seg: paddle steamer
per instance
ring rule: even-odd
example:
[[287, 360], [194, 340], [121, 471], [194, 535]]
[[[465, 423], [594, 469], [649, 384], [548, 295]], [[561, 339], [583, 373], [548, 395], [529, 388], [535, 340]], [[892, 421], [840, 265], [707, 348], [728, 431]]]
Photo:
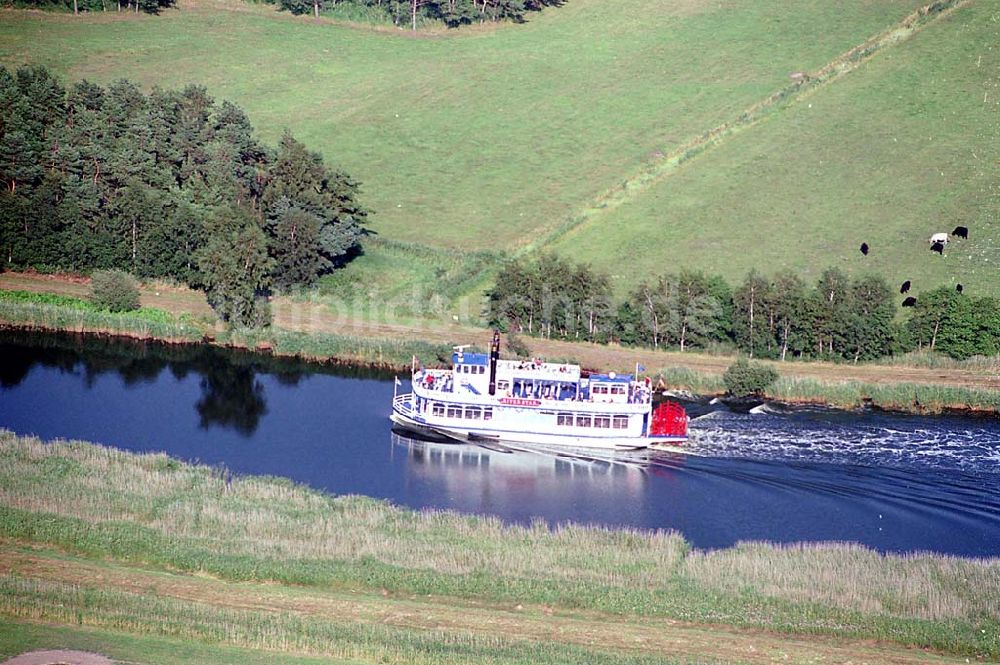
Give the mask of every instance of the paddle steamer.
[[450, 369], [425, 369], [414, 366], [411, 378], [412, 392], [394, 394], [391, 420], [401, 429], [427, 435], [436, 435], [460, 441], [491, 441], [589, 449], [624, 450], [645, 448], [651, 445], [678, 445], [686, 441], [688, 419], [682, 406], [673, 402], [654, 403], [649, 379], [639, 380], [635, 375], [610, 373], [584, 375], [578, 365], [518, 360], [500, 360], [500, 334], [495, 332], [489, 354], [466, 352], [464, 347], [456, 347]]

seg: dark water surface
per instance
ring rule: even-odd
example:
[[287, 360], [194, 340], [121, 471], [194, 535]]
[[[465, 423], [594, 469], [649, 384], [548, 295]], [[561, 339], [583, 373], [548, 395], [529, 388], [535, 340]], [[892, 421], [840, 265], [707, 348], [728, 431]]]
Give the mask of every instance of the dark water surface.
[[392, 434], [388, 417], [393, 390], [392, 378], [358, 370], [340, 370], [205, 347], [175, 347], [54, 335], [0, 333], [0, 427], [45, 438], [77, 438], [137, 451], [162, 451], [183, 459], [223, 465], [237, 473], [281, 475], [336, 494], [360, 493], [414, 508], [429, 507], [496, 515], [508, 521], [525, 523], [537, 519], [678, 530], [698, 548], [725, 547], [741, 540], [798, 541], [856, 541], [883, 551], [931, 551], [969, 556], [1000, 556], [1000, 421], [982, 419], [911, 417], [812, 410], [759, 409], [759, 414], [735, 414], [722, 407], [693, 421], [690, 454], [649, 453], [603, 460], [542, 453], [512, 453], [466, 445], [419, 442]]

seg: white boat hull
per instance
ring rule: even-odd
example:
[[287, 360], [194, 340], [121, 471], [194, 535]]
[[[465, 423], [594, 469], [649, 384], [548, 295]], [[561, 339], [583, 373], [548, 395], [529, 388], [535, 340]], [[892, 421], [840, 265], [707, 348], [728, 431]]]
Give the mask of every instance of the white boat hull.
[[425, 435], [436, 435], [463, 442], [490, 441], [578, 449], [607, 450], [636, 450], [646, 448], [652, 445], [679, 445], [685, 441], [687, 437], [655, 437], [613, 436], [591, 437], [533, 432], [505, 431], [498, 431], [494, 429], [453, 427], [418, 421], [394, 408], [390, 420], [402, 429]]

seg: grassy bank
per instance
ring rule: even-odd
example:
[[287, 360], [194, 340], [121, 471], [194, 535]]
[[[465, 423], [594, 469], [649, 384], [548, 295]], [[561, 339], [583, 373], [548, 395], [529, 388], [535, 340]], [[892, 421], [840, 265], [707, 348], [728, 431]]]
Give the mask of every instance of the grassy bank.
[[[69, 557], [199, 575], [229, 583], [293, 585], [304, 593], [333, 591], [418, 602], [426, 598], [468, 608], [520, 606], [559, 612], [597, 613], [624, 622], [665, 619], [842, 638], [876, 640], [970, 656], [1000, 657], [1000, 562], [927, 555], [885, 556], [851, 545], [774, 546], [755, 543], [717, 552], [694, 552], [677, 533], [618, 530], [568, 525], [557, 528], [505, 526], [495, 519], [431, 511], [414, 512], [362, 497], [332, 497], [279, 479], [227, 477], [211, 467], [186, 465], [162, 455], [138, 455], [78, 442], [48, 444], [7, 432], [0, 434], [0, 539], [34, 548], [56, 548]], [[327, 640], [347, 650], [337, 656], [346, 659], [355, 647], [376, 653], [401, 639], [404, 646], [390, 660], [414, 658], [448, 662], [459, 645], [467, 660], [496, 652], [512, 663], [523, 657], [518, 640], [484, 640], [476, 636], [404, 634], [363, 625], [337, 631], [296, 618], [191, 608], [167, 599], [148, 607], [128, 593], [36, 574], [12, 565], [0, 584], [0, 613], [10, 619], [101, 626], [143, 635], [175, 636], [248, 647], [288, 643], [290, 650], [308, 652]], [[568, 662], [581, 655], [562, 650], [548, 662]], [[596, 662], [618, 662], [609, 653], [598, 653]]]
[[171, 342], [192, 342], [202, 338], [202, 329], [185, 316], [178, 317], [159, 309], [144, 307], [136, 311], [116, 313], [97, 308], [88, 300], [75, 297], [23, 291], [0, 290], [0, 320], [9, 325], [27, 329], [58, 330], [70, 332], [128, 336], [143, 339], [158, 339]]
[[153, 308], [143, 308], [134, 312], [114, 313], [97, 309], [87, 300], [80, 298], [22, 291], [0, 290], [0, 323], [15, 329], [110, 335], [171, 343], [198, 343], [207, 339], [218, 345], [259, 350], [263, 352], [321, 362], [335, 362], [393, 369], [409, 368], [413, 355], [432, 361], [440, 361], [450, 357], [450, 347], [414, 341], [383, 339], [325, 333], [301, 333], [272, 328], [259, 331], [247, 330], [224, 330], [182, 314], [178, 316]]
[[[825, 381], [809, 378], [781, 376], [767, 391], [763, 398], [794, 404], [819, 404], [847, 410], [872, 407], [895, 411], [923, 414], [939, 414], [949, 412], [965, 412], [994, 415], [1000, 414], [1000, 391], [978, 389], [944, 385], [932, 385], [902, 382], [889, 384], [880, 384], [849, 380], [841, 381]], [[668, 390], [681, 390], [703, 395], [722, 395], [726, 393], [721, 374], [700, 372], [684, 368], [665, 367], [652, 371], [653, 376], [661, 376]], [[786, 366], [772, 361], [771, 365], [780, 373]]]
[[[363, 329], [356, 334], [333, 333], [324, 330], [292, 331], [275, 326], [259, 331], [222, 329], [204, 318], [182, 310], [178, 315], [150, 307], [131, 313], [114, 314], [95, 309], [87, 300], [77, 297], [0, 289], [0, 325], [21, 330], [42, 330], [111, 335], [173, 343], [198, 343], [206, 340], [218, 346], [255, 350], [266, 354], [325, 363], [358, 365], [405, 373], [415, 356], [430, 365], [449, 363], [452, 345], [487, 337], [481, 329], [472, 337], [463, 332], [442, 334], [432, 330], [429, 337], [448, 341], [432, 342], [416, 340], [428, 331], [382, 328], [370, 333]], [[788, 402], [820, 403], [848, 409], [869, 406], [919, 413], [939, 413], [951, 410], [1000, 413], [1000, 390], [993, 389], [990, 376], [996, 377], [997, 360], [979, 358], [960, 363], [918, 353], [897, 361], [894, 367], [845, 366], [811, 363], [772, 363], [782, 377], [769, 391], [768, 397]], [[645, 364], [651, 376], [662, 377], [665, 387], [705, 394], [723, 394], [721, 375], [733, 358], [687, 354], [666, 354], [643, 349], [616, 348], [525, 338], [532, 354], [579, 363], [592, 370], [631, 372], [636, 361]], [[323, 305], [305, 304], [301, 307], [323, 309]], [[662, 364], [666, 356], [679, 365]], [[878, 382], [864, 378], [882, 374]], [[897, 380], [885, 381], [885, 375], [897, 376]], [[915, 373], [926, 380], [913, 381]], [[929, 369], [937, 372], [926, 379]], [[959, 379], [944, 380], [951, 374]]]

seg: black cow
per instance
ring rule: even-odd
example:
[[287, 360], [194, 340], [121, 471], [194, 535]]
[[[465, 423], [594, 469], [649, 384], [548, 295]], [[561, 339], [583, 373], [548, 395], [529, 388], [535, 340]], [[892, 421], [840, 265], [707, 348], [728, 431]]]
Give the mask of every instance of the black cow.
[[964, 288], [962, 284], [960, 283], [956, 285], [956, 291], [960, 294], [963, 292]]
[[902, 284], [900, 288], [900, 294], [904, 294], [908, 292], [909, 291], [911, 286], [911, 280], [907, 280], [902, 283]]
[[863, 242], [860, 246], [860, 250], [863, 255], [867, 256], [869, 252], [869, 248], [868, 244]]
[[902, 307], [914, 307], [917, 301], [915, 297], [907, 297], [902, 303]]
[[936, 242], [931, 245], [930, 250], [939, 253], [939, 255], [943, 255], [944, 243]]
[[968, 237], [968, 228], [964, 226], [958, 226], [953, 230], [952, 235], [965, 239], [969, 238]]

